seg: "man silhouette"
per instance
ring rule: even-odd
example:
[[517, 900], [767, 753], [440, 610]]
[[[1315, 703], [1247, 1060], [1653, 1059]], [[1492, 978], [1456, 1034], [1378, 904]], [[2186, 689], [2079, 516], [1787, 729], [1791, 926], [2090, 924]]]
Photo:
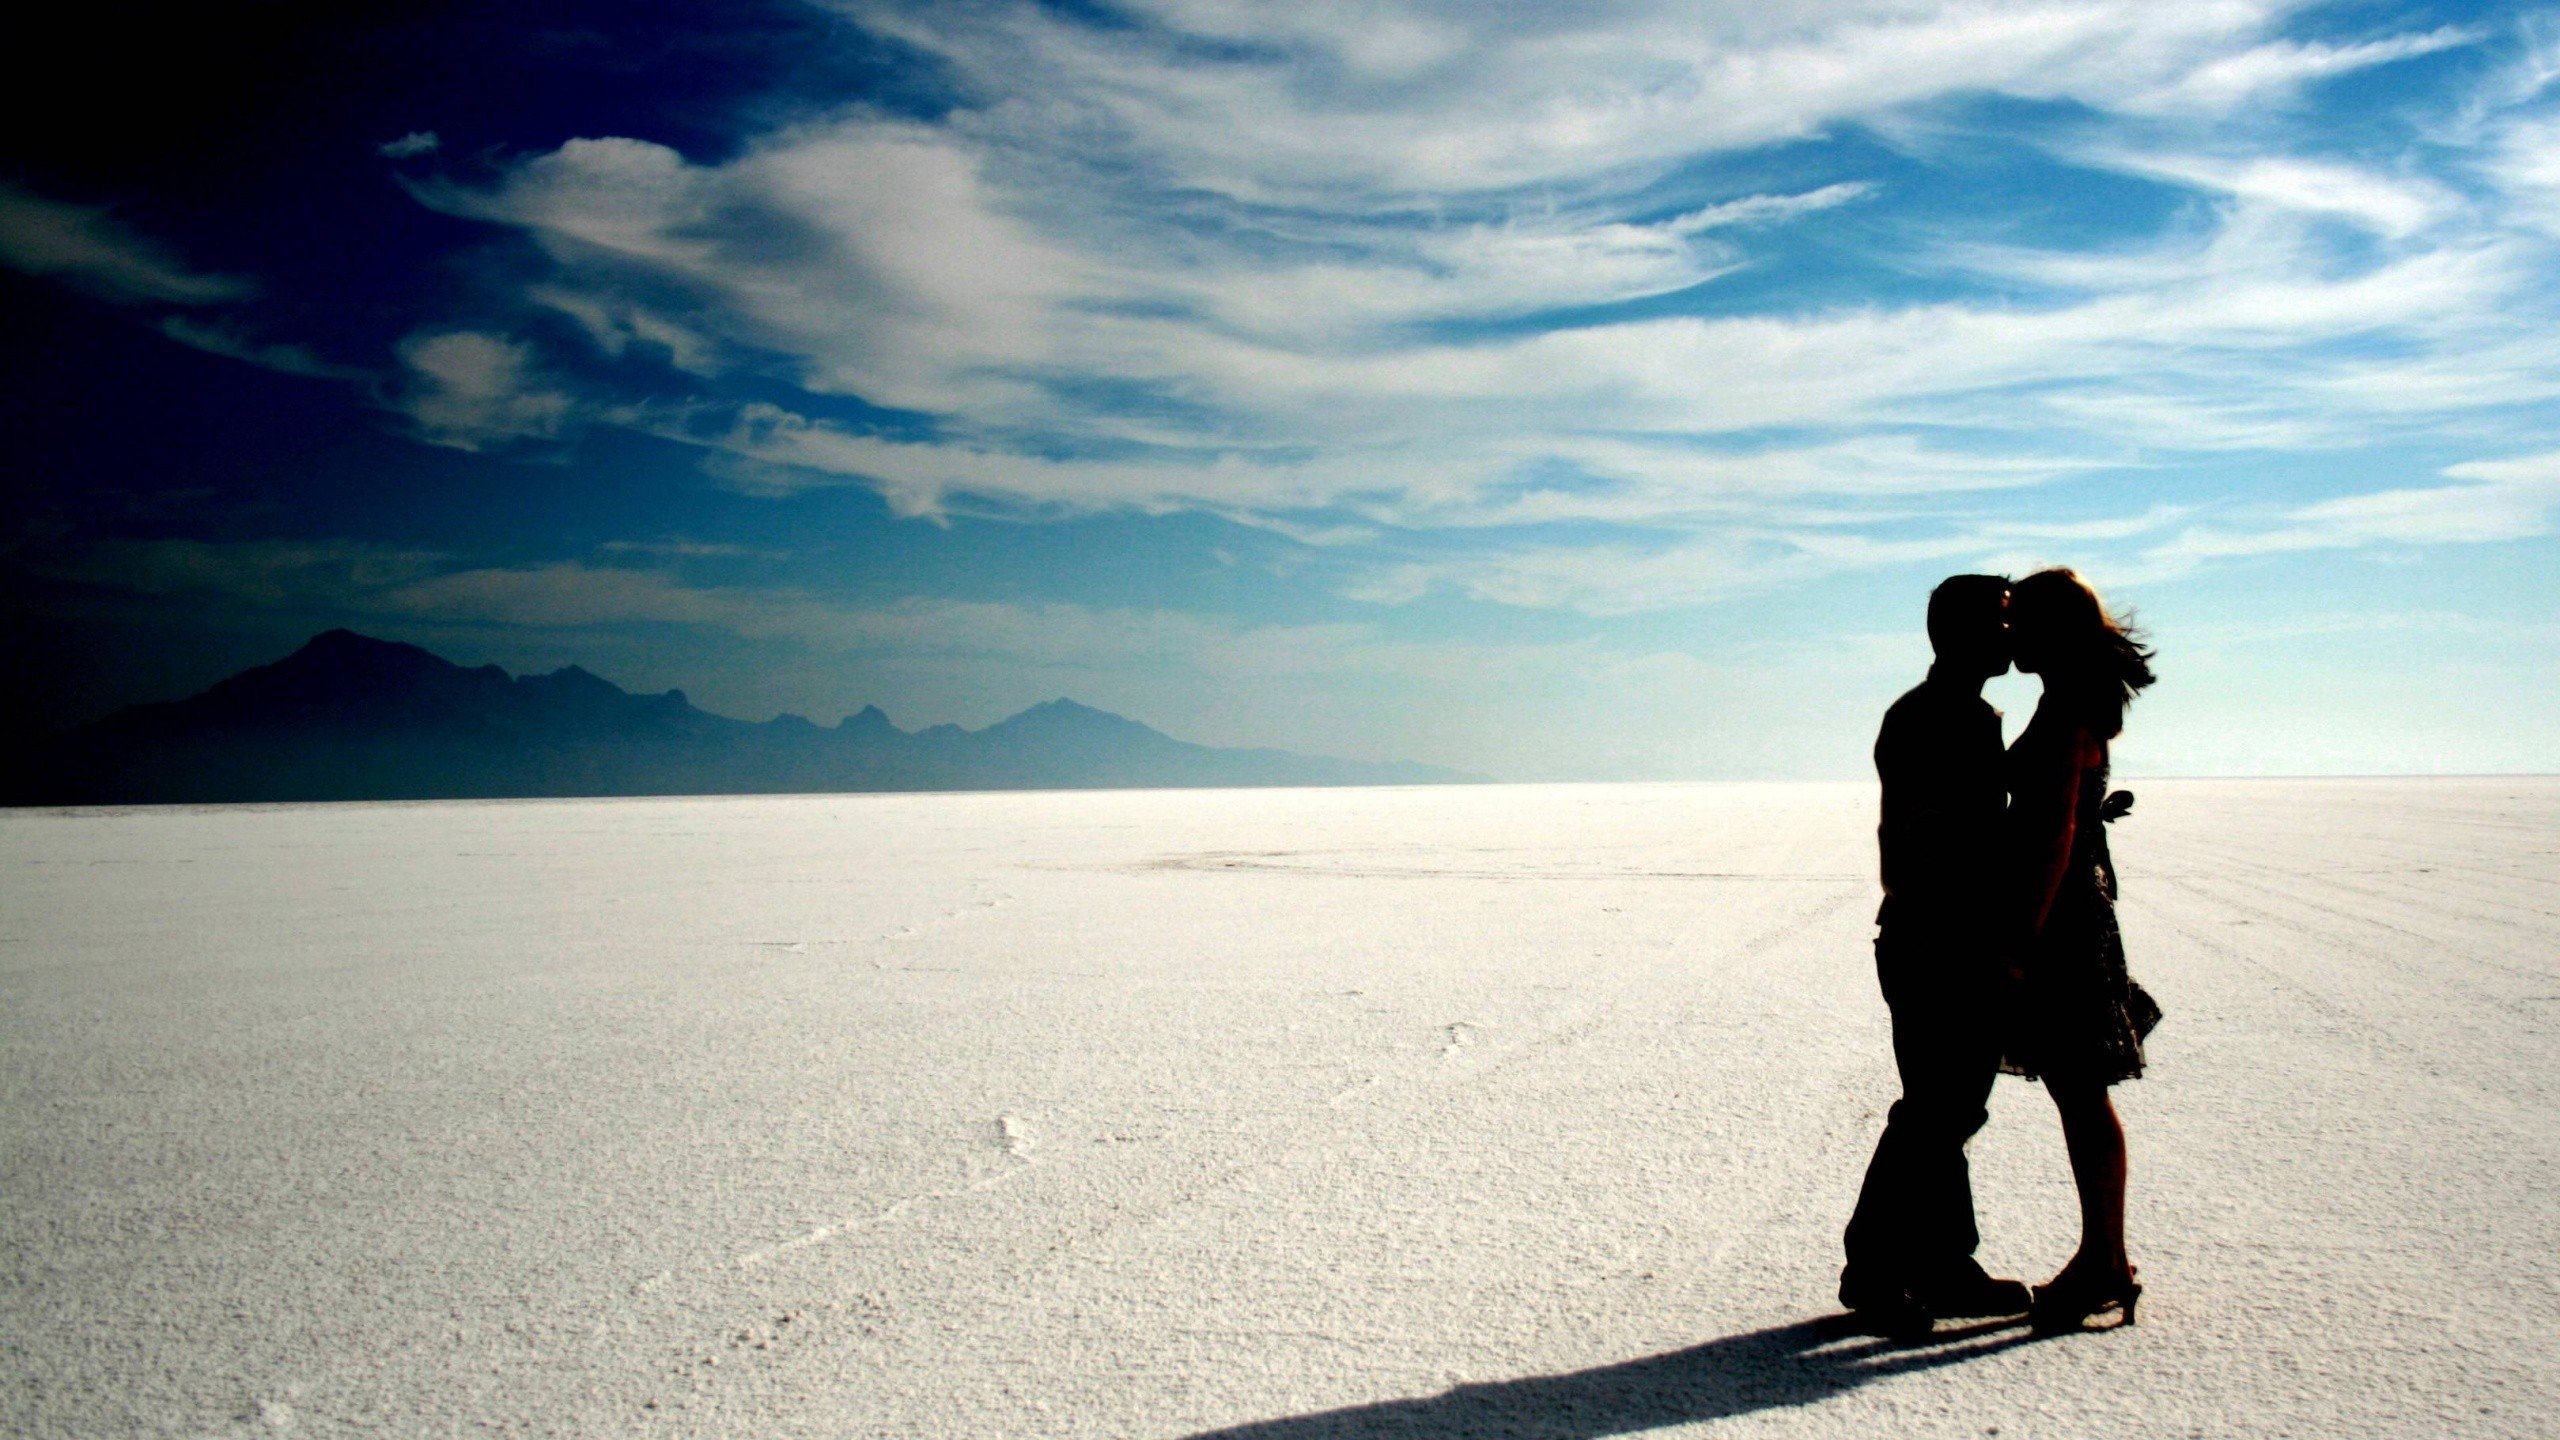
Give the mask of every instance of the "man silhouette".
[[1890, 1330], [1946, 1317], [2024, 1314], [2031, 1298], [2025, 1284], [1987, 1276], [1973, 1256], [1978, 1243], [1965, 1146], [1988, 1118], [1985, 1106], [2000, 1064], [2000, 1046], [1991, 1014], [1998, 974], [1998, 877], [2006, 801], [2000, 716], [1981, 696], [1983, 682], [2010, 669], [2004, 578], [1961, 574], [1944, 580], [1929, 597], [1927, 627], [1936, 658], [1925, 680], [1888, 708], [1873, 752], [1883, 792], [1879, 844], [1884, 889], [1875, 952], [1903, 1094], [1892, 1107], [1844, 1237], [1848, 1260], [1839, 1289], [1842, 1304]]

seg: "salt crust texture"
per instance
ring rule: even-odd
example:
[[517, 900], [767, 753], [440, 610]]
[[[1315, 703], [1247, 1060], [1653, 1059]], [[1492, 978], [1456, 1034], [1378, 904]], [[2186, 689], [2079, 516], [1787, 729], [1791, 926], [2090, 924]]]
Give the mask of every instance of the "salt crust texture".
[[[2149, 1078], [2120, 1091], [2136, 1157], [2130, 1232], [2149, 1292], [2138, 1329], [2030, 1343], [2012, 1328], [1897, 1349], [1828, 1325], [1838, 1235], [1893, 1085], [1871, 965], [1872, 787], [1641, 786], [645, 800], [9, 813], [0, 832], [0, 1432], [46, 1438], [241, 1434], [1290, 1437], [1694, 1434], [2065, 1437], [2554, 1435], [2560, 1417], [2560, 780], [2151, 783], [2116, 837], [2134, 968], [2167, 1007]], [[2072, 1194], [2045, 1096], [2003, 1079], [1975, 1159], [1989, 1265], [2040, 1279], [2073, 1244]]]

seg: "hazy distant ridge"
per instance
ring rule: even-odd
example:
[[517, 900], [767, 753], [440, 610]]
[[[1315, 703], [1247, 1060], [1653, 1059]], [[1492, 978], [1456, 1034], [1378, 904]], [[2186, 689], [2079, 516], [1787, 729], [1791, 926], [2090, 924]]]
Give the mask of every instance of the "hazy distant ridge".
[[1174, 739], [1140, 723], [1060, 698], [977, 731], [946, 724], [908, 733], [872, 706], [827, 728], [790, 714], [760, 724], [712, 714], [692, 706], [680, 691], [636, 696], [576, 666], [518, 678], [493, 665], [468, 670], [419, 647], [332, 629], [282, 660], [237, 674], [186, 700], [129, 708], [38, 748], [6, 785], [9, 804], [120, 803], [912, 790], [1457, 783], [1481, 778], [1438, 767], [1331, 759], [1265, 749], [1216, 749]]

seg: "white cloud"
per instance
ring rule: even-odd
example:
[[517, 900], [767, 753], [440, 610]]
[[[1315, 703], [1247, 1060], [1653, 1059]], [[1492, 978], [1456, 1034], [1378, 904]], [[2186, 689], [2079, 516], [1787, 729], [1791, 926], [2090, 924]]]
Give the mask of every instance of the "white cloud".
[[960, 441], [917, 441], [859, 433], [761, 402], [726, 412], [633, 410], [622, 420], [651, 434], [713, 452], [723, 477], [749, 490], [776, 493], [855, 482], [875, 488], [900, 515], [939, 516], [959, 497], [978, 497], [1069, 513], [1121, 508], [1158, 512], [1195, 507], [1324, 547], [1376, 536], [1372, 525], [1295, 521], [1290, 513], [1349, 509], [1376, 525], [1472, 529], [1569, 521], [1656, 525], [1683, 520], [1727, 520], [1765, 512], [1769, 502], [1926, 497], [2022, 487], [2117, 462], [2093, 456], [1948, 449], [1904, 435], [1880, 435], [1797, 446], [1702, 446], [1677, 440], [1560, 436], [1456, 447], [1427, 443], [1323, 453], [1205, 449], [1100, 460], [1036, 456]]
[[257, 341], [235, 327], [202, 321], [183, 315], [165, 316], [158, 328], [169, 338], [194, 349], [282, 373], [312, 378], [351, 381], [369, 379], [369, 373], [357, 368], [333, 364], [300, 344]]
[[396, 352], [407, 374], [392, 403], [412, 419], [420, 437], [438, 445], [474, 451], [511, 441], [549, 438], [559, 434], [574, 410], [571, 396], [542, 382], [527, 344], [484, 332], [458, 330], [417, 333], [400, 342]]
[[1827, 185], [1811, 191], [1795, 194], [1762, 194], [1721, 202], [1676, 217], [1665, 226], [1674, 233], [1691, 234], [1713, 229], [1786, 219], [1831, 208], [1868, 196], [1874, 187], [1861, 181]]
[[[1918, 515], [1979, 547], [1996, 541], [1961, 497], [2149, 462], [2161, 451], [2338, 448], [2489, 419], [2560, 389], [2545, 239], [2520, 222], [2560, 186], [2523, 100], [2480, 121], [2493, 194], [2412, 143], [2401, 156], [2313, 154], [2249, 101], [2478, 40], [2462, 29], [2333, 44], [2281, 38], [2287, 4], [1621, 5], [1600, 16], [1426, 4], [1141, 3], [1128, 25], [1098, 26], [1012, 0], [922, 6], [847, 0], [849, 14], [948, 61], [962, 103], [936, 122], [851, 110], [791, 123], [710, 164], [634, 138], [581, 139], [519, 163], [488, 188], [418, 183], [428, 204], [525, 231], [555, 267], [528, 295], [617, 357], [645, 350], [708, 382], [742, 370], [929, 416], [933, 441], [864, 434], [778, 404], [597, 404], [580, 413], [705, 448], [715, 473], [752, 490], [859, 481], [906, 515], [941, 518], [983, 499], [1018, 513], [1187, 508], [1332, 534], [1594, 522], [1686, 537], [1550, 561], [1525, 548], [1481, 573], [1384, 555], [1350, 587], [1380, 597], [1438, 584], [1586, 607], [1664, 604], [1784, 564], [1892, 564], [1935, 542], [1882, 538]], [[2097, 249], [1982, 244], [1994, 224], [1916, 229], [1886, 263], [1973, 288], [1932, 298], [1612, 311], [1746, 270], [1781, 231], [1856, 200], [1889, 232], [1892, 194], [1856, 173], [1717, 187], [1721, 157], [1984, 92], [2078, 103], [2098, 118], [2048, 159], [2142, 176], [2200, 196], [2161, 232]], [[407, 392], [424, 434], [449, 445], [559, 433], [573, 406], [519, 342], [484, 333]]]
[[1948, 523], [1903, 526], [1893, 535], [1871, 533], [1872, 515], [1850, 523], [1814, 512], [1733, 525], [1663, 543], [1536, 544], [1433, 560], [1396, 562], [1355, 573], [1342, 592], [1349, 598], [1385, 605], [1405, 604], [1437, 588], [1508, 607], [1571, 610], [1598, 618], [1688, 607], [1743, 593], [1802, 584], [1832, 575], [1885, 567], [1933, 565], [1949, 569], [2015, 573], [2039, 567], [2059, 550], [2114, 552], [2129, 542], [2150, 543], [2187, 517], [2191, 507], [2156, 504], [2136, 513], [2073, 521], [2039, 521], [1960, 513]]
[[2309, 214], [2337, 216], [2397, 240], [2435, 224], [2460, 204], [2458, 198], [2442, 184], [2420, 178], [2388, 176], [2350, 165], [2285, 156], [2255, 156], [2234, 160], [2152, 153], [2121, 153], [2093, 158], [2120, 168], [2226, 194], [2241, 200]]
[[2555, 515], [2560, 515], [2560, 451], [2492, 461], [2465, 462], [2444, 469], [2453, 484], [2399, 487], [2342, 496], [2291, 509], [2263, 525], [2245, 529], [2205, 525], [2186, 531], [2144, 555], [2148, 563], [2169, 574], [2206, 560], [2297, 551], [2354, 548], [2377, 544], [2409, 545], [2476, 544], [2517, 540], [2553, 533]]
[[[29, 274], [57, 280], [118, 304], [204, 307], [235, 304], [257, 298], [262, 288], [251, 278], [202, 272], [191, 268], [173, 247], [130, 226], [105, 210], [52, 200], [0, 182], [0, 263]], [[156, 326], [165, 337], [193, 349], [283, 373], [321, 379], [362, 381], [368, 373], [326, 361], [302, 344], [256, 340], [246, 324], [187, 314], [164, 314]]]
[[2174, 114], [2198, 110], [2227, 110], [2250, 101], [2287, 96], [2307, 83], [2476, 43], [2481, 32], [2448, 26], [2431, 31], [2345, 45], [2287, 40], [2274, 41], [2210, 59], [2157, 90], [2135, 97], [2127, 108]]
[[2484, 167], [2508, 205], [2511, 219], [2551, 235], [2560, 235], [2560, 114], [2528, 114], [2515, 117], [2499, 126], [2484, 156]]
[[636, 347], [655, 348], [677, 369], [703, 378], [715, 375], [724, 368], [720, 345], [713, 339], [666, 316], [608, 294], [557, 284], [535, 284], [525, 292], [531, 303], [565, 315], [577, 323], [597, 349], [617, 359], [630, 355]]
[[376, 153], [392, 160], [405, 160], [435, 153], [441, 148], [440, 136], [433, 131], [412, 131], [376, 147]]
[[156, 302], [191, 306], [237, 301], [257, 293], [257, 284], [247, 278], [195, 272], [170, 248], [99, 209], [48, 199], [0, 182], [0, 263], [33, 275], [61, 280], [123, 303]]
[[2297, 519], [2351, 528], [2385, 539], [2415, 544], [2509, 540], [2551, 533], [2554, 510], [2560, 510], [2560, 451], [2501, 460], [2466, 462], [2446, 467], [2445, 475], [2468, 484], [2384, 491], [2327, 501], [2298, 513]]
[[567, 309], [572, 290], [585, 288], [591, 330], [614, 326], [670, 344], [693, 367], [708, 364], [707, 338], [792, 357], [813, 389], [860, 394], [878, 404], [947, 411], [1000, 402], [1011, 387], [987, 372], [1042, 352], [1063, 303], [1101, 301], [1107, 290], [1067, 283], [1076, 262], [1003, 213], [987, 197], [978, 158], [944, 134], [906, 122], [863, 120], [789, 135], [723, 167], [695, 166], [667, 147], [629, 139], [575, 140], [516, 169], [499, 188], [484, 193], [440, 183], [415, 187], [426, 202], [451, 212], [520, 226], [539, 239], [574, 279], [546, 287], [545, 302]]
[[[1256, 202], [1394, 198], [1589, 183], [1697, 155], [1814, 135], [1828, 126], [1937, 96], [1988, 91], [2101, 102], [2153, 91], [2255, 33], [2285, 6], [2236, 0], [2206, 6], [2117, 3], [1828, 3], [1797, 5], [1632, 3], [1576, 10], [1413, 3], [1347, 6], [1163, 3], [1132, 7], [1148, 24], [1104, 31], [1025, 3], [905, 5], [850, 0], [842, 7], [862, 22], [944, 57], [986, 103], [981, 132], [1010, 142], [1029, 129], [1071, 127], [1080, 142], [1122, 145], [1155, 163], [1173, 183]], [[1384, 66], [1372, 58], [1380, 35], [1410, 37], [1387, 48], [1405, 63]], [[1225, 59], [1205, 59], [1201, 41], [1231, 42]]]

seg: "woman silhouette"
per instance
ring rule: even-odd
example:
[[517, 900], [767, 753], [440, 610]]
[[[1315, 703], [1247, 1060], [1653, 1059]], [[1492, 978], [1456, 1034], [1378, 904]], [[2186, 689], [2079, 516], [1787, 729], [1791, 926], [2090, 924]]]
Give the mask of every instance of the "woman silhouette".
[[2108, 795], [2109, 742], [2121, 732], [2126, 703], [2153, 681], [2149, 652], [2074, 571], [2050, 568], [2019, 581], [2011, 593], [2010, 622], [2017, 669], [2040, 676], [2044, 690], [2032, 720], [2009, 750], [2010, 822], [2019, 889], [2013, 944], [2012, 997], [2003, 1068], [2043, 1082], [2058, 1108], [2081, 1207], [2082, 1235], [2078, 1251], [2052, 1281], [2035, 1289], [2031, 1321], [2042, 1330], [2071, 1328], [2104, 1311], [2121, 1309], [2124, 1324], [2133, 1324], [2140, 1294], [2124, 1239], [2125, 1139], [2108, 1087], [2143, 1072], [2142, 1040], [2159, 1018], [2158, 1008], [2127, 972], [2113, 905], [2116, 885], [2104, 824], [2131, 806], [2131, 795]]

